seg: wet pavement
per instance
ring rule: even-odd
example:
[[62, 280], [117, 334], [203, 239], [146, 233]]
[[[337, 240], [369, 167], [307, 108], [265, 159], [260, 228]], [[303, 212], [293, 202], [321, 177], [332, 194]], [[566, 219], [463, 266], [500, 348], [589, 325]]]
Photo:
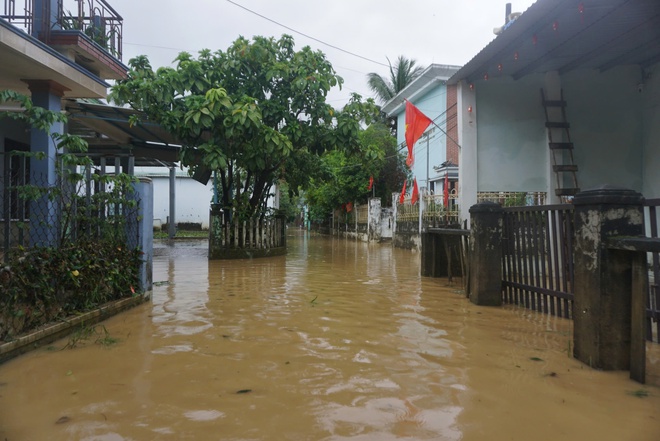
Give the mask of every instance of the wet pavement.
[[459, 284], [448, 286], [446, 280], [419, 277], [419, 255], [385, 245], [357, 243], [343, 239], [301, 235], [289, 238], [289, 255], [264, 259], [208, 262], [205, 241], [161, 242], [155, 249], [153, 300], [105, 321], [86, 336], [70, 337], [0, 365], [0, 439], [10, 441], [33, 440], [472, 440], [616, 440], [657, 441], [660, 437], [660, 388], [633, 383], [626, 372], [598, 372], [570, 358], [571, 322], [515, 308], [475, 307], [465, 299]]

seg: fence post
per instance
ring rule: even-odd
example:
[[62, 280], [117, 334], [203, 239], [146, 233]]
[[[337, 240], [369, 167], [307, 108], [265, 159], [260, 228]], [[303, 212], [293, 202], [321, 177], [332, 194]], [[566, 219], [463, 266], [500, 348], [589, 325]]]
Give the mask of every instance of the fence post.
[[630, 368], [631, 332], [632, 260], [626, 251], [607, 250], [604, 243], [611, 236], [640, 236], [644, 234], [643, 217], [643, 196], [633, 190], [604, 186], [577, 194], [574, 199], [575, 213], [575, 248], [574, 252], [575, 280], [573, 311], [574, 325], [574, 357], [594, 368], [608, 370], [626, 370]]
[[141, 177], [138, 183], [134, 184], [136, 197], [139, 201], [139, 209], [137, 219], [137, 227], [138, 241], [137, 245], [143, 253], [141, 258], [142, 262], [140, 269], [140, 289], [144, 292], [151, 290], [153, 283], [153, 184], [152, 180], [149, 178]]
[[368, 201], [368, 205], [369, 209], [368, 214], [368, 241], [373, 241], [380, 242], [382, 233], [381, 228], [381, 217], [382, 211], [381, 206], [381, 202], [380, 198], [370, 198]]
[[225, 244], [225, 237], [226, 239], [225, 229], [224, 212], [220, 204], [211, 204], [209, 215], [209, 249], [208, 253], [209, 259], [213, 259], [220, 255], [224, 246], [228, 247], [229, 243]]
[[471, 218], [469, 268], [470, 288], [469, 296], [471, 301], [477, 305], [492, 306], [501, 306], [502, 302], [502, 247], [503, 213], [502, 207], [498, 204], [493, 202], [483, 202], [472, 206], [469, 210]]

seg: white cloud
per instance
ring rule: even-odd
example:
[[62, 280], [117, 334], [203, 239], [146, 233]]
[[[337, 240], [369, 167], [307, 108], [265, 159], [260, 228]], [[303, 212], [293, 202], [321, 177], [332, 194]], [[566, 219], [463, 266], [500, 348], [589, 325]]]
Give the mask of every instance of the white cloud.
[[[493, 28], [503, 25], [506, 1], [490, 0], [411, 0], [407, 1], [379, 0], [335, 0], [331, 2], [308, 0], [232, 0], [242, 6], [298, 31], [345, 50], [382, 63], [387, 63], [386, 56], [393, 60], [400, 55], [417, 60], [423, 66], [433, 63], [462, 65], [468, 61], [494, 38]], [[329, 98], [333, 106], [341, 107], [352, 91], [367, 96], [372, 96], [366, 85], [366, 73], [373, 72], [387, 75], [387, 68], [337, 50], [288, 30], [224, 0], [190, 0], [186, 2], [170, 0], [109, 0], [110, 5], [124, 18], [124, 62], [137, 55], [146, 54], [155, 67], [169, 64], [182, 49], [194, 54], [204, 48], [225, 50], [239, 35], [249, 38], [255, 35], [279, 37], [283, 33], [292, 34], [298, 46], [308, 45], [325, 53], [345, 82], [343, 90], [332, 92]], [[525, 11], [535, 0], [512, 0], [514, 11]]]

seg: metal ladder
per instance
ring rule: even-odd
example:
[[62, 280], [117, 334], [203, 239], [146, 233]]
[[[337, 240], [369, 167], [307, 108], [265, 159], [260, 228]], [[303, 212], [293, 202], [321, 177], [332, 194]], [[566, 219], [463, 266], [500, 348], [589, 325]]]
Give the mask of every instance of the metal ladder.
[[[576, 194], [580, 191], [577, 178], [578, 166], [574, 163], [573, 151], [574, 145], [570, 138], [570, 125], [566, 119], [566, 108], [567, 104], [563, 97], [563, 90], [561, 91], [560, 100], [547, 100], [543, 89], [541, 89], [542, 104], [544, 109], [548, 134], [549, 147], [552, 159], [552, 166], [556, 179], [557, 185], [555, 191], [556, 195], [560, 197], [563, 202], [568, 202]], [[551, 120], [548, 110], [553, 108], [561, 110], [561, 114], [558, 120]]]

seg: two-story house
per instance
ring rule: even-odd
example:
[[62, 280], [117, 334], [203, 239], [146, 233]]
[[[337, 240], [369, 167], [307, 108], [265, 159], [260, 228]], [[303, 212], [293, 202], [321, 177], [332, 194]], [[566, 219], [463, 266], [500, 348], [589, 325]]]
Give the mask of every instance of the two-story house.
[[401, 149], [406, 149], [405, 136], [405, 99], [413, 104], [433, 122], [414, 146], [414, 161], [412, 172], [418, 183], [419, 187], [438, 194], [442, 194], [445, 175], [448, 174], [452, 182], [457, 181], [458, 147], [456, 136], [456, 86], [447, 86], [447, 80], [459, 70], [459, 66], [432, 64], [425, 69], [419, 76], [382, 107], [382, 111], [390, 117], [396, 118], [397, 124], [397, 143]]

